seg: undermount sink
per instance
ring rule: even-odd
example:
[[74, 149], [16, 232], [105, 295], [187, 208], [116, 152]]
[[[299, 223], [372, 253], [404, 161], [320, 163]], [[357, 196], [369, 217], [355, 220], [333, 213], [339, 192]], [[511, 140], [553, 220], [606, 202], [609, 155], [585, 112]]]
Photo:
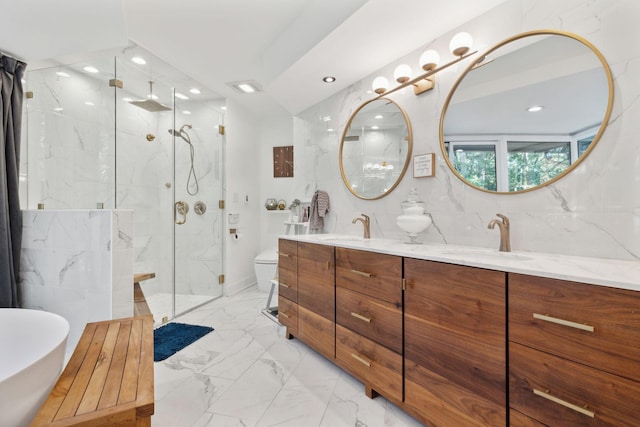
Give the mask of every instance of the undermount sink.
[[442, 254], [462, 256], [468, 256], [471, 258], [500, 258], [518, 260], [530, 260], [531, 257], [518, 253], [510, 252], [506, 252], [484, 248], [477, 248], [462, 247], [458, 248], [448, 248], [442, 251]]
[[350, 235], [341, 235], [329, 234], [327, 235], [323, 235], [317, 236], [318, 240], [327, 241], [348, 241], [361, 242], [365, 239], [362, 237]]

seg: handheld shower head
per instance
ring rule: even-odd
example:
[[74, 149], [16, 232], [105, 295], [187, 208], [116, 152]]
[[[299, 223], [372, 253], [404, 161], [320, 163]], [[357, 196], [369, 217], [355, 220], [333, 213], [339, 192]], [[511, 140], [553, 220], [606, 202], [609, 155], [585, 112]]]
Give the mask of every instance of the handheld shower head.
[[190, 137], [189, 136], [183, 128], [187, 127], [191, 130], [192, 126], [188, 124], [184, 124], [179, 130], [173, 129], [169, 129], [168, 132], [172, 135], [176, 137], [180, 137], [181, 138], [190, 145], [191, 145]]

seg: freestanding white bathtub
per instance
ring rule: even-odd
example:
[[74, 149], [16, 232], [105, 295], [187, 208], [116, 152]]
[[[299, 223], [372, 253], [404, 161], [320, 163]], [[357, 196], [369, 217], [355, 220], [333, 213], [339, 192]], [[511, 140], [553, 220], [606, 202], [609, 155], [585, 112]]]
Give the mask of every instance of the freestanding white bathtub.
[[38, 310], [22, 309], [0, 309], [0, 424], [4, 426], [19, 427], [28, 426], [47, 396], [61, 373], [64, 362], [66, 342], [69, 331], [69, 322], [59, 315]]

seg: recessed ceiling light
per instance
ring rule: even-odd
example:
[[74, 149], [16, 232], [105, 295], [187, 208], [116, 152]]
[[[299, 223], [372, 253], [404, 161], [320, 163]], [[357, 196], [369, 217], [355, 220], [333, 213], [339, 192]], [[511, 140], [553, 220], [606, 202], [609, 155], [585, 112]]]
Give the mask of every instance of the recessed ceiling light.
[[188, 110], [184, 110], [182, 113], [186, 115], [191, 115], [192, 113]]
[[98, 69], [92, 66], [85, 66], [84, 69], [86, 72], [93, 73], [98, 73], [99, 71]]
[[227, 110], [227, 107], [225, 106], [221, 106], [220, 109], [223, 110]]
[[335, 130], [332, 128], [328, 128], [327, 130], [328, 132], [332, 132]]
[[250, 93], [261, 92], [262, 90], [260, 85], [254, 81], [239, 81], [226, 84], [230, 86], [241, 93], [247, 94]]
[[371, 129], [375, 130], [379, 129], [379, 127], [374, 125], [374, 126], [371, 127]]
[[58, 71], [57, 73], [56, 71], [56, 75], [63, 77], [69, 77], [71, 76], [67, 73], [62, 71]]
[[527, 109], [528, 112], [538, 112], [542, 110], [544, 108], [541, 106], [532, 106]]
[[59, 112], [64, 110], [64, 108], [62, 107], [55, 107], [57, 108], [53, 108], [53, 111]]
[[137, 56], [131, 58], [132, 61], [137, 64], [142, 65], [146, 64], [146, 60], [144, 58]]
[[94, 103], [90, 101], [87, 101], [86, 100], [85, 105], [89, 106], [93, 106], [95, 105]]
[[322, 118], [322, 121], [326, 122], [331, 121], [331, 117], [330, 116], [326, 116]]
[[383, 115], [379, 114], [373, 117], [376, 119], [382, 119], [383, 117]]
[[190, 93], [195, 94], [196, 94], [196, 95], [201, 93], [202, 92], [198, 89], [196, 88], [191, 88], [190, 91]]
[[188, 100], [189, 98], [189, 97], [181, 93], [176, 92], [175, 95], [175, 97], [183, 100]]
[[326, 83], [332, 83], [336, 81], [336, 78], [333, 76], [326, 76], [321, 80]]

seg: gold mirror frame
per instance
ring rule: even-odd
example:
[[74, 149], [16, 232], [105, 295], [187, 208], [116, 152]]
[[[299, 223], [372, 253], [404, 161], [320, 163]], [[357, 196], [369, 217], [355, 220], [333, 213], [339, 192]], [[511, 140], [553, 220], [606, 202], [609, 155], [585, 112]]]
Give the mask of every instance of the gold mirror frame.
[[[582, 37], [572, 33], [554, 30], [536, 30], [518, 34], [506, 39], [492, 47], [469, 64], [451, 88], [443, 106], [440, 120], [439, 131], [440, 144], [444, 160], [452, 172], [463, 182], [473, 188], [486, 192], [494, 194], [518, 194], [527, 192], [542, 188], [557, 181], [575, 169], [590, 153], [595, 147], [608, 124], [610, 118], [613, 105], [614, 88], [613, 83], [613, 77], [608, 64], [601, 52], [592, 44]], [[471, 70], [480, 65], [487, 56], [498, 49], [514, 41], [531, 36], [536, 36], [539, 35], [556, 35], [571, 38], [581, 43], [590, 49], [598, 58], [604, 70], [607, 79], [608, 89], [608, 97], [606, 110], [598, 130], [593, 140], [587, 149], [571, 164], [561, 173], [539, 185], [521, 190], [513, 191], [495, 191], [486, 189], [475, 185], [464, 178], [455, 168], [450, 159], [445, 145], [444, 128], [446, 113], [455, 92], [465, 77]]]
[[[394, 101], [385, 97], [377, 97], [365, 102], [361, 105], [352, 113], [342, 133], [339, 154], [339, 160], [341, 176], [344, 184], [351, 193], [357, 197], [364, 200], [377, 200], [382, 198], [389, 194], [398, 186], [405, 174], [409, 166], [411, 159], [413, 144], [412, 127], [407, 113]], [[373, 102], [383, 102], [386, 104], [393, 104], [403, 116], [406, 125], [408, 136], [407, 152], [403, 167], [395, 182], [389, 187], [387, 191], [383, 191], [379, 194], [373, 197], [367, 197], [359, 193], [354, 189], [345, 172], [343, 158], [343, 153], [345, 141], [354, 120], [363, 109]]]

